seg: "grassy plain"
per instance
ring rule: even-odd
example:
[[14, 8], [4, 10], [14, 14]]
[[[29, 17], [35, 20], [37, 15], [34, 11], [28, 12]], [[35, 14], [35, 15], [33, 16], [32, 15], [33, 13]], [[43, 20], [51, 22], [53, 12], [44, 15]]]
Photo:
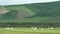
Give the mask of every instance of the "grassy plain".
[[0, 34], [60, 34], [60, 29], [58, 28], [50, 29], [44, 28], [42, 31], [41, 28], [38, 28], [35, 30], [31, 28], [14, 28], [11, 30], [12, 29], [0, 28]]

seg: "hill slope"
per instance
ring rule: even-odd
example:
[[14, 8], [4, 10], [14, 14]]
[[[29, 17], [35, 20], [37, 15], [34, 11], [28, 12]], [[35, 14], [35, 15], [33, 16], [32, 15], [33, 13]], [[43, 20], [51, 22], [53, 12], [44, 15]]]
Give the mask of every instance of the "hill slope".
[[[5, 6], [8, 10], [10, 10], [10, 11], [18, 11], [20, 8], [21, 10], [25, 10], [26, 9], [27, 10], [31, 12], [34, 12], [30, 14], [32, 14], [35, 13], [35, 15], [31, 17], [29, 17], [23, 20], [21, 20], [21, 21], [20, 20], [18, 22], [20, 21], [20, 22], [42, 22], [42, 21], [46, 21], [47, 20], [48, 21], [50, 18], [54, 18], [54, 16], [56, 13], [60, 13], [60, 1], [57, 1], [57, 2], [51, 2], [51, 3], [49, 2], [49, 3], [34, 3], [34, 4], [25, 4], [25, 5], [11, 5], [11, 6]], [[25, 7], [25, 9], [21, 9], [21, 8], [24, 8], [22, 6], [24, 6]], [[13, 16], [12, 14], [14, 13], [11, 14], [9, 14], [9, 17], [10, 17], [10, 15], [12, 15]], [[16, 16], [14, 16], [15, 18]], [[12, 16], [11, 18], [13, 18]], [[12, 19], [12, 21], [14, 20]], [[57, 14], [57, 15], [59, 15]], [[27, 8], [27, 9], [26, 8]], [[16, 14], [16, 13], [15, 13]], [[8, 15], [8, 14], [7, 15]], [[43, 17], [43, 18], [42, 18]], [[9, 19], [9, 18], [8, 18]]]

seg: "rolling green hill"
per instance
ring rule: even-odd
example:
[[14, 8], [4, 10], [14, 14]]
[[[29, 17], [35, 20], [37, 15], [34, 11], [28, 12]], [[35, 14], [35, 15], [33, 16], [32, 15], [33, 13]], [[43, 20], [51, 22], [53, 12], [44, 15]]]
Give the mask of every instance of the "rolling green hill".
[[[58, 15], [58, 13], [60, 13], [60, 1], [57, 1], [57, 2], [49, 2], [49, 3], [33, 3], [33, 4], [24, 4], [24, 5], [11, 5], [11, 6], [5, 6], [7, 9], [13, 12], [13, 11], [18, 11], [18, 10], [20, 11], [20, 10], [25, 10], [25, 9], [28, 10], [31, 13], [31, 10], [33, 13], [32, 14], [35, 13], [35, 15], [26, 19], [27, 22], [29, 20], [31, 21], [33, 19], [36, 21], [36, 19], [35, 18], [37, 18], [37, 21], [40, 22], [39, 20], [40, 20], [40, 17], [47, 17], [49, 21], [50, 18], [54, 18], [54, 15]], [[24, 8], [24, 7], [26, 7]], [[37, 17], [39, 17], [37, 18]], [[32, 18], [30, 19], [30, 18]], [[57, 14], [56, 14], [57, 13]], [[10, 16], [9, 16], [10, 17]], [[39, 19], [38, 19], [39, 18]], [[42, 19], [42, 18], [41, 18]], [[24, 19], [25, 20], [25, 19]], [[47, 19], [46, 19], [47, 20]], [[22, 21], [23, 21], [23, 20]]]
[[[53, 26], [53, 25], [58, 24], [60, 23], [60, 1], [57, 1], [57, 2], [48, 2], [48, 3], [33, 3], [33, 4], [24, 4], [24, 5], [8, 5], [8, 6], [4, 6], [5, 8], [8, 9], [10, 12], [3, 15], [3, 18], [0, 19], [0, 22], [3, 22], [3, 23], [6, 22], [7, 24], [8, 22], [11, 23], [14, 22], [14, 23], [20, 23], [20, 24], [23, 24], [23, 25], [30, 24], [30, 25], [32, 24], [32, 25], [34, 24], [35, 26], [37, 24], [41, 26], [43, 25], [45, 26], [45, 25], [48, 26], [49, 25]], [[52, 24], [54, 24], [52, 25]], [[44, 24], [43, 24], [44, 23]], [[57, 25], [58, 26], [58, 25]]]

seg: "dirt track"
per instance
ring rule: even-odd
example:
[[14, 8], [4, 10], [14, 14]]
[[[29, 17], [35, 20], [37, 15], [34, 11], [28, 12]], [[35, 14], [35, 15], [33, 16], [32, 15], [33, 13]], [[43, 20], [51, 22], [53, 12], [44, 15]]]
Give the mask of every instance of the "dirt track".
[[0, 7], [0, 14], [4, 14], [8, 12], [9, 12], [6, 8], [2, 7]]

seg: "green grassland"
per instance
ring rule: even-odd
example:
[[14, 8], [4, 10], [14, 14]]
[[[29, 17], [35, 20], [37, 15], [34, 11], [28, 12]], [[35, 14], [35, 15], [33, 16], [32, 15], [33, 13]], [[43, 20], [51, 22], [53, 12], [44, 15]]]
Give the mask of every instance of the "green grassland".
[[[11, 11], [11, 12], [8, 13], [4, 15], [4, 16], [0, 21], [1, 22], [38, 22], [47, 20], [49, 17], [44, 17], [46, 16], [42, 17], [34, 16], [33, 15], [37, 13], [35, 12], [33, 12], [33, 11], [29, 9], [24, 6], [14, 6], [10, 7], [6, 7], [7, 9]], [[22, 20], [18, 20], [14, 19], [16, 18], [16, 10], [20, 10], [19, 11], [23, 10], [27, 10], [29, 14], [30, 14], [34, 17], [29, 18], [31, 17], [27, 18], [26, 18]]]
[[28, 18], [21, 20], [14, 20], [10, 19], [6, 20], [7, 19], [1, 20], [0, 21], [1, 22], [18, 22], [16, 23], [21, 22], [19, 23], [24, 22], [40, 22], [44, 21], [48, 19], [48, 17], [36, 17], [34, 18]]
[[[12, 21], [15, 20], [12, 18], [17, 17], [14, 14], [16, 14], [16, 13], [14, 13], [15, 11], [21, 11], [21, 10], [25, 10], [28, 11], [29, 14], [33, 15], [32, 18], [25, 18], [24, 20], [20, 20], [20, 21], [24, 21], [25, 22], [26, 21], [32, 22], [32, 21], [38, 22], [43, 20], [43, 21], [47, 19], [47, 20], [50, 20], [51, 21], [52, 18], [52, 21], [59, 21], [60, 19], [59, 20], [56, 18], [57, 20], [54, 20], [55, 17], [60, 15], [60, 4], [59, 3], [60, 3], [60, 1], [57, 1], [57, 2], [49, 2], [49, 3], [33, 3], [33, 4], [24, 4], [24, 5], [11, 5], [11, 6], [5, 6], [7, 9], [10, 10], [12, 14], [6, 14], [7, 16], [6, 16], [6, 20], [8, 18], [9, 21], [9, 18], [8, 17], [12, 17], [10, 19], [12, 19], [10, 21], [12, 20]], [[35, 14], [34, 16], [33, 14]], [[41, 19], [40, 17], [42, 17]], [[46, 19], [45, 17], [47, 17]], [[38, 17], [38, 18], [35, 18]], [[43, 17], [44, 17], [44, 20]], [[25, 19], [27, 19], [25, 20]], [[30, 16], [29, 16], [30, 17]], [[48, 18], [48, 19], [47, 18]], [[18, 20], [19, 21], [19, 20]]]
[[[60, 34], [60, 28], [56, 28], [56, 27], [60, 27], [60, 1], [57, 1], [57, 2], [49, 2], [49, 3], [33, 3], [33, 4], [24, 4], [24, 5], [8, 5], [8, 6], [3, 6], [11, 12], [4, 14], [2, 18], [0, 18], [0, 26], [2, 26], [2, 27], [11, 27], [11, 26], [14, 26], [12, 27], [13, 28], [13, 30], [10, 29], [9, 30], [5, 28], [0, 28], [0, 34]], [[18, 18], [16, 19], [17, 16], [16, 15], [18, 15], [20, 18], [21, 14], [18, 14], [20, 10], [23, 13], [22, 11], [26, 11], [28, 14], [27, 15], [28, 17], [24, 18], [24, 19], [18, 19]], [[34, 26], [34, 27], [42, 27], [35, 30], [31, 28]], [[54, 29], [47, 29], [46, 27], [55, 27]], [[41, 29], [43, 26], [44, 30], [41, 30]], [[29, 27], [29, 28], [26, 28], [26, 27]], [[16, 28], [15, 26], [17, 26]], [[18, 13], [17, 13], [18, 10]], [[25, 16], [24, 16], [25, 17]], [[20, 26], [21, 26], [21, 27]], [[20, 27], [20, 28], [19, 28]], [[45, 28], [44, 27], [45, 27]]]
[[3, 6], [11, 12], [4, 14], [3, 13], [3, 17], [0, 18], [0, 23], [3, 27], [3, 23], [4, 23], [4, 25], [8, 26], [6, 24], [12, 25], [10, 24], [14, 25], [18, 24], [20, 26], [21, 25], [26, 26], [24, 25], [29, 26], [27, 25], [32, 26], [30, 25], [35, 26], [39, 26], [43, 27], [47, 26], [45, 27], [49, 26], [48, 27], [54, 26], [52, 27], [58, 27], [56, 26], [60, 27], [60, 1], [56, 1], [58, 2], [54, 2], [42, 3], [35, 3], [31, 4], [17, 5], [13, 5]]
[[44, 28], [44, 30], [41, 30], [41, 28], [39, 28], [35, 30], [31, 28], [15, 28], [12, 30], [4, 28], [0, 28], [0, 34], [60, 34], [60, 29], [59, 28], [55, 29], [57, 28], [53, 29], [50, 29]]

